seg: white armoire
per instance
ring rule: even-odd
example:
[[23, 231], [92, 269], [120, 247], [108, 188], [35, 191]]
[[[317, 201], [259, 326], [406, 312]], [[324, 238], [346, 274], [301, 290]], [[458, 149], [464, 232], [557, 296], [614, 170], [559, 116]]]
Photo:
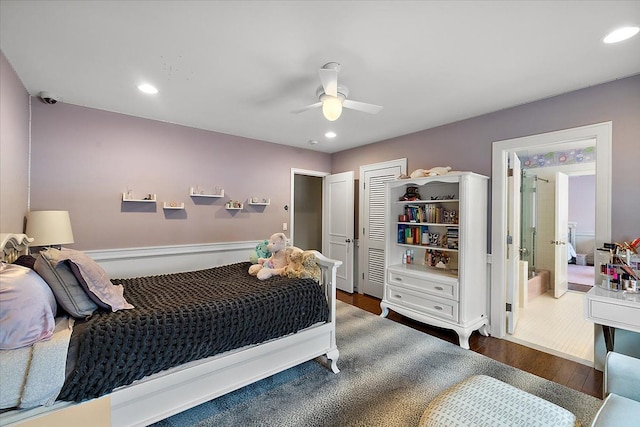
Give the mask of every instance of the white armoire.
[[440, 176], [411, 179], [400, 179], [386, 183], [386, 223], [385, 235], [386, 245], [384, 294], [381, 302], [382, 316], [386, 317], [390, 310], [423, 323], [454, 330], [458, 334], [461, 347], [468, 349], [470, 336], [474, 329], [487, 336], [488, 317], [487, 264], [487, 239], [488, 177], [469, 172], [457, 172]]

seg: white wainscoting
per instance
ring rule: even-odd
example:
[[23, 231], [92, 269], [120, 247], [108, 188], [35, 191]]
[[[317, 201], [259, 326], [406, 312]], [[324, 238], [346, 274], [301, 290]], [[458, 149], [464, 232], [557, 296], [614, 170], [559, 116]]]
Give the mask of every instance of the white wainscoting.
[[126, 278], [189, 271], [207, 268], [249, 260], [250, 253], [257, 245], [259, 241], [245, 241], [241, 242], [233, 242], [202, 244], [134, 248], [110, 249], [104, 250], [89, 250], [84, 252], [96, 261], [106, 272], [110, 278]]

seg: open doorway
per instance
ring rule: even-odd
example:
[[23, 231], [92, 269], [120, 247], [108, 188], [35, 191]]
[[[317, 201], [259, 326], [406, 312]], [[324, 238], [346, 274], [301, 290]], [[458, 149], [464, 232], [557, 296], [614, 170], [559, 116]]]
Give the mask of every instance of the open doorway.
[[[575, 286], [590, 289], [594, 282], [594, 271], [593, 260], [595, 233], [595, 151], [591, 140], [567, 143], [559, 153], [544, 152], [536, 153], [532, 157], [544, 156], [547, 160], [542, 167], [530, 161], [531, 153], [519, 152], [519, 156], [523, 161], [521, 188], [520, 250], [523, 273], [518, 283], [520, 296], [518, 322], [506, 339], [591, 366], [594, 360], [594, 343], [593, 324], [583, 318], [583, 294]], [[559, 226], [565, 227], [564, 234], [567, 238], [557, 242], [555, 229]], [[582, 271], [578, 278], [586, 284], [576, 285], [576, 269], [590, 269], [589, 276]], [[558, 185], [558, 179], [563, 179], [566, 185]], [[556, 249], [560, 250], [562, 256], [556, 256]], [[586, 266], [588, 257], [592, 266]], [[575, 264], [578, 259], [584, 266]], [[581, 238], [578, 246], [576, 236]], [[576, 232], [579, 223], [581, 232]], [[582, 252], [576, 254], [576, 248]], [[578, 154], [580, 161], [575, 161]], [[532, 164], [536, 167], [526, 167]]]
[[[507, 190], [508, 166], [507, 160], [510, 154], [530, 150], [535, 150], [558, 153], [568, 149], [578, 141], [592, 140], [595, 148], [596, 196], [595, 217], [595, 244], [596, 247], [611, 239], [611, 141], [612, 126], [611, 121], [593, 125], [502, 141], [494, 142], [493, 147], [492, 186], [492, 247], [491, 334], [496, 337], [507, 338], [507, 329], [506, 325], [507, 313], [506, 309], [511, 309], [510, 305], [505, 305], [507, 298], [507, 290], [516, 285], [507, 272], [508, 245], [512, 244], [507, 232], [507, 203], [509, 194]], [[577, 314], [582, 319], [581, 304]], [[589, 327], [594, 335], [594, 327], [592, 323]]]
[[290, 217], [290, 243], [295, 246], [307, 249], [323, 250], [323, 186], [324, 178], [330, 173], [308, 170], [291, 168], [291, 190]]
[[591, 174], [569, 175], [569, 243], [574, 252], [568, 266], [568, 273], [569, 289], [573, 291], [587, 292], [594, 286], [596, 274], [595, 269], [595, 193], [596, 183], [595, 170]]
[[354, 173], [350, 171], [336, 174], [291, 168], [290, 234], [290, 244], [305, 249], [315, 249], [321, 252], [324, 256], [341, 262], [336, 273], [336, 288], [353, 294], [354, 249]]
[[[323, 178], [319, 176], [315, 176], [299, 174], [294, 174], [294, 189], [292, 210], [293, 217], [292, 224], [292, 243], [296, 246], [307, 249], [322, 251], [323, 244], [322, 237], [322, 222], [323, 202], [322, 198]], [[293, 236], [295, 236], [295, 241], [293, 241]]]

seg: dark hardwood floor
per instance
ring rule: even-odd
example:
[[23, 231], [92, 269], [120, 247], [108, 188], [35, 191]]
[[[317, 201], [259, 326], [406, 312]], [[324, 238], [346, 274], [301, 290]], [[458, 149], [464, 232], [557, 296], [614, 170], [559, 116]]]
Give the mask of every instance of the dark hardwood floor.
[[[484, 337], [476, 331], [472, 335], [469, 341], [471, 350], [506, 364], [601, 399], [602, 395], [603, 373], [579, 363], [552, 355], [508, 341], [491, 337]], [[458, 345], [458, 335], [453, 331], [434, 327], [417, 322], [391, 311], [388, 318], [397, 322]], [[345, 302], [375, 314], [381, 314], [380, 299], [355, 293], [354, 294], [338, 291], [338, 300]]]

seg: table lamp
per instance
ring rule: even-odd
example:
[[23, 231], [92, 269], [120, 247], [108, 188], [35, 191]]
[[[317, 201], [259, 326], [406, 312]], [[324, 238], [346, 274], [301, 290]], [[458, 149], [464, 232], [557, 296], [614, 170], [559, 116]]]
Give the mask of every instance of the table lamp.
[[67, 211], [47, 210], [49, 211], [32, 211], [27, 214], [26, 235], [35, 239], [29, 246], [59, 246], [74, 243], [74, 239], [70, 221], [69, 212]]

